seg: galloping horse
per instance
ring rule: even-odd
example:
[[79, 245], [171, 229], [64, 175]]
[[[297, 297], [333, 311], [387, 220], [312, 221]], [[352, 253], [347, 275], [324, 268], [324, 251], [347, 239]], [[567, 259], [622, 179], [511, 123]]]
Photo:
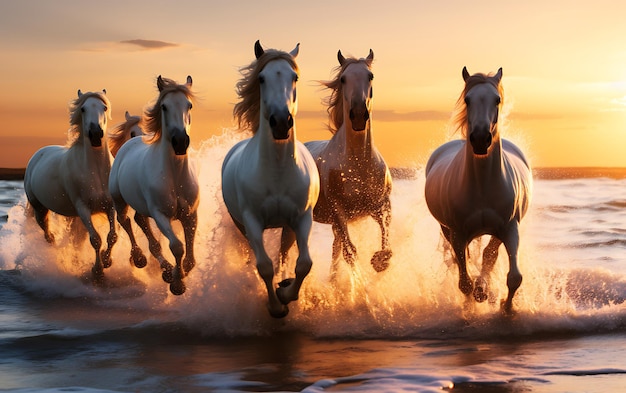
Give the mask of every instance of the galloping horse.
[[[532, 177], [529, 165], [521, 150], [512, 143], [499, 137], [498, 116], [503, 100], [503, 90], [501, 84], [502, 68], [495, 75], [475, 74], [471, 76], [464, 67], [462, 73], [465, 83], [465, 87], [457, 103], [460, 109], [456, 118], [457, 124], [466, 139], [447, 142], [434, 151], [426, 166], [425, 196], [429, 210], [441, 225], [443, 235], [451, 245], [459, 268], [459, 289], [468, 297], [473, 293], [475, 300], [481, 302], [487, 300], [489, 276], [497, 259], [499, 246], [504, 243], [509, 259], [509, 271], [507, 277], [508, 295], [502, 309], [509, 314], [512, 310], [512, 301], [515, 293], [522, 281], [522, 276], [518, 268], [519, 225], [529, 206], [532, 189]], [[471, 240], [486, 234], [493, 235], [483, 251], [483, 262], [480, 275], [473, 286], [466, 267], [466, 249]]]
[[371, 259], [371, 264], [378, 273], [388, 268], [392, 252], [389, 246], [389, 227], [391, 219], [390, 195], [392, 187], [392, 180], [387, 166], [383, 158], [374, 145], [371, 118], [373, 92], [372, 87], [373, 74], [370, 70], [374, 55], [371, 50], [366, 59], [346, 58], [338, 51], [339, 66], [335, 70], [337, 76], [331, 81], [321, 83], [333, 91], [327, 100], [330, 120], [329, 128], [334, 134], [330, 140], [322, 141], [313, 141], [304, 143], [315, 159], [319, 170], [321, 187], [319, 200], [314, 209], [314, 220], [326, 224], [332, 224], [334, 239], [332, 249], [332, 275], [336, 272], [339, 254], [343, 248], [343, 258], [352, 266], [356, 257], [356, 248], [350, 239], [348, 229], [349, 222], [364, 216], [371, 216], [380, 225], [382, 242], [381, 250], [376, 252]]
[[[36, 221], [43, 230], [46, 240], [50, 243], [54, 243], [54, 237], [48, 226], [48, 212], [52, 211], [63, 216], [74, 217], [78, 216], [88, 230], [91, 244], [96, 252], [95, 261], [92, 271], [95, 279], [103, 278], [103, 269], [111, 266], [110, 254], [117, 237], [115, 230], [115, 213], [112, 200], [108, 192], [107, 186], [111, 163], [110, 153], [104, 136], [107, 126], [107, 118], [110, 118], [111, 106], [105, 91], [83, 93], [78, 89], [78, 98], [73, 101], [70, 110], [70, 139], [67, 146], [46, 146], [37, 151], [29, 161], [25, 172], [24, 185], [26, 196], [33, 209]], [[101, 252], [102, 241], [92, 222], [93, 213], [106, 213], [110, 228], [107, 238], [107, 248]]]
[[141, 118], [140, 116], [131, 116], [127, 110], [125, 113], [125, 121], [113, 127], [113, 128], [109, 133], [110, 149], [113, 157], [115, 157], [120, 148], [125, 142], [134, 137], [145, 135], [139, 125]]
[[[247, 239], [256, 257], [258, 271], [266, 286], [268, 295], [268, 310], [273, 317], [280, 318], [288, 314], [288, 303], [298, 299], [299, 290], [312, 265], [308, 244], [313, 218], [313, 209], [319, 194], [319, 177], [315, 163], [307, 149], [297, 140], [294, 117], [297, 111], [296, 84], [298, 77], [298, 69], [295, 59], [299, 50], [299, 44], [289, 53], [272, 49], [264, 50], [258, 40], [254, 46], [256, 60], [242, 70], [243, 78], [236, 84], [240, 100], [235, 106], [233, 111], [240, 128], [243, 126], [252, 130], [253, 136], [236, 144], [225, 157], [222, 168], [222, 189], [224, 201], [234, 222]], [[264, 247], [263, 234], [265, 228], [282, 228], [284, 240], [287, 232], [294, 231], [299, 253], [295, 270], [295, 279], [286, 279], [274, 290], [274, 266]], [[293, 242], [282, 241], [281, 250], [284, 255]]]
[[[127, 213], [129, 205], [136, 211], [134, 218], [148, 239], [150, 252], [160, 262], [163, 280], [170, 284], [170, 291], [177, 296], [183, 294], [186, 289], [182, 280], [195, 265], [193, 246], [197, 224], [198, 184], [196, 177], [190, 166], [187, 151], [190, 141], [189, 135], [193, 94], [191, 90], [192, 80], [188, 75], [186, 84], [180, 85], [173, 81], [159, 76], [156, 81], [160, 94], [153, 107], [145, 112], [145, 130], [148, 135], [141, 138], [132, 138], [120, 148], [112, 166], [109, 187], [118, 215], [118, 220], [129, 236], [132, 245], [131, 258], [136, 267], [144, 267], [147, 263], [146, 258], [136, 242]], [[163, 257], [160, 244], [153, 234], [149, 225], [148, 217], [152, 217], [160, 230], [169, 240], [170, 249], [175, 259], [175, 268]], [[182, 223], [185, 239], [185, 247], [177, 237], [170, 223], [175, 218]]]

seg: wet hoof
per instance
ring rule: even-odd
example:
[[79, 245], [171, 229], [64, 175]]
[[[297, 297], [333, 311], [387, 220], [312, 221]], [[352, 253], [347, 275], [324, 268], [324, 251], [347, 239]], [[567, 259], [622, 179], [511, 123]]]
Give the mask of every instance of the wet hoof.
[[173, 270], [171, 266], [167, 266], [166, 268], [163, 268], [162, 277], [163, 281], [167, 283], [172, 284], [174, 281]]
[[287, 316], [289, 312], [289, 309], [287, 305], [282, 306], [282, 310], [278, 312], [271, 312], [273, 311], [269, 310], [270, 315], [274, 318], [278, 319], [283, 318]]
[[171, 283], [170, 284], [170, 290], [172, 294], [179, 296], [185, 293], [186, 289], [186, 287], [183, 281], [182, 280], [178, 280]]
[[510, 317], [514, 317], [517, 313], [513, 310], [512, 306], [512, 302], [507, 302], [506, 300], [502, 300], [501, 305], [501, 312], [503, 316]]
[[134, 265], [135, 267], [140, 268], [144, 268], [147, 264], [147, 259], [140, 249], [136, 248], [131, 250], [131, 261]]
[[379, 273], [387, 269], [390, 265], [389, 261], [392, 256], [392, 250], [382, 250], [377, 252], [372, 256], [371, 263], [375, 271]]
[[294, 280], [293, 278], [289, 278], [282, 281], [278, 284], [278, 288], [276, 290], [276, 294], [279, 300], [283, 305], [287, 305], [291, 300], [286, 298], [285, 295], [285, 291], [287, 287], [289, 287]]
[[473, 290], [473, 295], [475, 300], [480, 303], [484, 302], [488, 299], [488, 295], [484, 288], [478, 286]]
[[104, 269], [111, 267], [112, 263], [110, 256], [110, 252], [104, 251], [102, 252], [101, 253], [101, 258], [103, 266]]
[[104, 274], [103, 269], [98, 267], [94, 266], [91, 271], [92, 273], [92, 283], [97, 286], [101, 286], [104, 282]]
[[193, 260], [187, 260], [183, 261], [183, 266], [185, 274], [188, 274], [195, 266], [195, 261]]

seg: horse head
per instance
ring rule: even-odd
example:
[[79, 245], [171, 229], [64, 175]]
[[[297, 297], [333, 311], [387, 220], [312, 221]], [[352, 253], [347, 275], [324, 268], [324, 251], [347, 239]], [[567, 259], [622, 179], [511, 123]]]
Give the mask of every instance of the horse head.
[[80, 124], [83, 132], [83, 136], [89, 140], [92, 147], [101, 147], [105, 131], [107, 127], [107, 120], [109, 116], [109, 104], [105, 97], [106, 91], [103, 89], [102, 93], [83, 93], [79, 88], [77, 101], [80, 118]]
[[[269, 123], [274, 140], [286, 140], [292, 135], [291, 131], [294, 125], [294, 117], [297, 111], [297, 104], [296, 83], [298, 80], [298, 73], [287, 60], [281, 58], [277, 58], [268, 62], [258, 74], [258, 81], [260, 85], [261, 105], [261, 116]], [[258, 39], [255, 44], [255, 55], [257, 60], [261, 59], [266, 52], [262, 47]], [[289, 54], [293, 58], [297, 57], [299, 50], [299, 43]]]
[[502, 103], [500, 84], [502, 76], [502, 67], [494, 76], [481, 74], [470, 75], [465, 66], [462, 73], [466, 85], [464, 99], [466, 107], [467, 119], [467, 136], [472, 146], [474, 154], [481, 156], [487, 155], [494, 140], [499, 137], [497, 124], [498, 120], [499, 110]]
[[370, 69], [374, 56], [373, 51], [370, 49], [369, 55], [365, 59], [361, 59], [357, 61], [348, 61], [339, 50], [337, 55], [340, 66], [343, 71], [340, 76], [341, 86], [343, 94], [344, 106], [348, 111], [351, 127], [355, 131], [362, 131], [366, 129], [370, 116], [372, 105], [373, 90], [372, 86], [373, 74]]
[[186, 84], [183, 86], [187, 89], [181, 89], [172, 81], [163, 78], [159, 75], [157, 79], [157, 86], [161, 95], [159, 99], [160, 104], [162, 135], [165, 139], [170, 142], [176, 155], [185, 155], [190, 142], [189, 132], [191, 124], [191, 114], [192, 104], [189, 91], [192, 85], [192, 80], [191, 76], [187, 76]]

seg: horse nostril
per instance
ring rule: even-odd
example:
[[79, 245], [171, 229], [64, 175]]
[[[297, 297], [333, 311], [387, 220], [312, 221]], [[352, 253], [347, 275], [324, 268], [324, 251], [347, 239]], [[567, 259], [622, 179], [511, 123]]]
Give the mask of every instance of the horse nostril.
[[269, 119], [269, 122], [271, 127], [275, 127], [277, 123], [276, 119], [275, 119], [274, 115], [271, 115]]
[[350, 120], [354, 120], [355, 116], [353, 109], [350, 109], [349, 114]]
[[293, 116], [289, 115], [288, 120], [288, 127], [289, 129], [293, 127], [294, 121]]

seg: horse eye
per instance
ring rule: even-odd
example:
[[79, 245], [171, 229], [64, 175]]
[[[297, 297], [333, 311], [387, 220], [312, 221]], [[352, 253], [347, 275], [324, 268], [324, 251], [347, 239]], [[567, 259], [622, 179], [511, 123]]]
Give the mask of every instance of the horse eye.
[[345, 84], [345, 78], [343, 75], [340, 79], [340, 82], [343, 84]]
[[108, 111], [108, 107], [106, 106], [104, 106], [104, 110], [105, 112]]
[[502, 98], [498, 97], [496, 99], [496, 105], [499, 105], [501, 103], [501, 99]]
[[468, 97], [465, 97], [464, 100], [465, 104], [468, 105], [470, 104], [470, 101]]
[[167, 106], [166, 108], [165, 104], [161, 104], [161, 110], [163, 111], [167, 111]]
[[260, 75], [259, 78], [259, 83], [262, 84], [266, 81], [265, 80], [264, 76]]
[[371, 82], [374, 78], [374, 77], [373, 73], [369, 73], [369, 79]]
[[373, 87], [371, 87], [370, 90], [370, 98], [374, 97], [373, 96]]
[[298, 82], [299, 78], [298, 74], [297, 76], [296, 74], [294, 77], [294, 82]]
[[191, 103], [189, 103], [188, 109], [191, 110], [193, 106], [193, 104]]
[[85, 112], [85, 108], [83, 107], [80, 108], [81, 113], [84, 113]]

